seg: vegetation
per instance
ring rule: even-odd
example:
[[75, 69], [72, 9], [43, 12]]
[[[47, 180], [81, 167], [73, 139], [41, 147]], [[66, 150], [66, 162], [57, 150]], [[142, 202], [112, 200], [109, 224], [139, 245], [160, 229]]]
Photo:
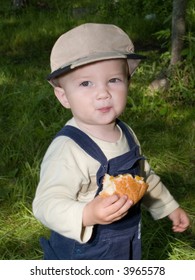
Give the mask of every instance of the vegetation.
[[[171, 230], [171, 225], [168, 219], [153, 221], [149, 214], [143, 209], [143, 259], [195, 259], [195, 123], [195, 113], [194, 109], [195, 101], [194, 81], [195, 71], [193, 62], [195, 55], [194, 43], [195, 39], [195, 7], [191, 0], [188, 4], [187, 29], [182, 64], [176, 66], [172, 75], [169, 79], [169, 89], [162, 91], [155, 91], [150, 89], [149, 85], [160, 72], [168, 66], [170, 58], [170, 42], [171, 10], [170, 1], [163, 1], [163, 5], [158, 6], [158, 1], [141, 1], [143, 5], [141, 11], [138, 4], [139, 0], [130, 1], [124, 0], [116, 1], [115, 5], [110, 1], [54, 1], [28, 1], [32, 4], [22, 9], [15, 9], [10, 5], [10, 1], [3, 1], [0, 8], [0, 52], [1, 56], [0, 65], [0, 157], [0, 253], [1, 259], [42, 259], [42, 254], [39, 244], [40, 236], [49, 234], [49, 230], [42, 226], [34, 217], [32, 213], [32, 202], [38, 181], [40, 164], [44, 154], [52, 138], [70, 117], [70, 112], [64, 109], [57, 103], [51, 87], [45, 80], [46, 75], [50, 72], [49, 63], [49, 57], [52, 46], [59, 35], [72, 27], [85, 22], [104, 22], [116, 24], [128, 32], [135, 43], [136, 49], [148, 56], [148, 60], [142, 64], [133, 77], [130, 89], [127, 108], [122, 119], [131, 125], [138, 137], [142, 145], [142, 149], [155, 171], [159, 174], [174, 196], [190, 215], [191, 221], [191, 228], [183, 234], [174, 234]], [[155, 15], [148, 19], [143, 16], [151, 13], [149, 2], [153, 5], [152, 10]]]

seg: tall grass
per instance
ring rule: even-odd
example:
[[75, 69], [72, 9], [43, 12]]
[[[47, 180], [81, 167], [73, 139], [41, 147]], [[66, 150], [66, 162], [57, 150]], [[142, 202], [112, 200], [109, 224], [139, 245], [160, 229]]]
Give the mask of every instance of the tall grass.
[[[33, 217], [31, 205], [38, 181], [40, 164], [43, 156], [52, 138], [70, 117], [70, 112], [65, 110], [59, 105], [54, 97], [51, 87], [46, 83], [45, 78], [49, 71], [49, 56], [51, 48], [57, 37], [63, 32], [76, 25], [86, 21], [106, 22], [105, 16], [89, 14], [75, 17], [64, 8], [59, 7], [59, 1], [51, 1], [51, 5], [43, 8], [33, 6], [21, 11], [14, 11], [5, 1], [0, 10], [0, 52], [1, 56], [0, 67], [0, 153], [0, 250], [0, 259], [42, 259], [42, 254], [39, 244], [39, 237], [50, 232]], [[166, 92], [156, 92], [151, 94], [148, 90], [148, 86], [160, 69], [166, 66], [157, 51], [148, 53], [150, 59], [142, 65], [134, 76], [130, 90], [127, 108], [121, 119], [132, 125], [142, 145], [143, 151], [154, 168], [179, 202], [188, 212], [192, 221], [192, 227], [184, 234], [172, 234], [170, 222], [166, 219], [158, 221], [153, 221], [149, 214], [143, 208], [143, 259], [195, 259], [195, 224], [195, 181], [194, 177], [195, 139], [195, 113], [192, 105], [193, 97], [194, 65], [185, 63], [182, 71], [178, 69], [173, 79], [170, 78], [171, 88]], [[131, 16], [131, 25], [128, 19], [128, 25], [120, 19], [121, 27], [133, 34], [133, 40], [140, 41], [136, 27]], [[115, 24], [119, 19], [116, 17], [108, 21]], [[148, 33], [154, 32], [148, 29]]]

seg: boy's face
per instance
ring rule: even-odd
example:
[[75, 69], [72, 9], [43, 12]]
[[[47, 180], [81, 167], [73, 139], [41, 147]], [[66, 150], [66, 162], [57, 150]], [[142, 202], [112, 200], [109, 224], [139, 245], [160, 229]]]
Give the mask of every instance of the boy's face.
[[128, 68], [126, 60], [122, 59], [111, 59], [86, 65], [76, 69], [62, 77], [59, 80], [60, 87], [55, 87], [55, 93], [62, 105], [66, 108], [70, 108], [74, 117], [78, 124], [83, 125], [106, 125], [115, 122], [116, 118], [122, 113], [126, 105], [129, 81], [128, 80]]

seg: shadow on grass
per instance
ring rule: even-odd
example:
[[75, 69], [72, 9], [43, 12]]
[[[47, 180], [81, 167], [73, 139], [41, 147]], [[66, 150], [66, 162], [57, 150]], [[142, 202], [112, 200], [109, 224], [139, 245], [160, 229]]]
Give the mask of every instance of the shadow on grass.
[[[164, 260], [169, 259], [180, 258], [194, 259], [195, 255], [195, 207], [190, 202], [195, 200], [195, 184], [192, 182], [186, 182], [184, 178], [178, 173], [174, 172], [169, 172], [167, 173], [161, 173], [160, 175], [163, 182], [168, 188], [176, 200], [179, 202], [180, 206], [186, 210], [191, 220], [191, 227], [186, 231], [182, 233], [173, 233], [171, 227], [172, 229], [172, 224], [170, 220], [166, 217], [155, 222], [147, 211], [143, 209], [142, 239], [143, 247], [143, 259], [149, 259]], [[175, 256], [175, 250], [180, 251], [180, 256]]]

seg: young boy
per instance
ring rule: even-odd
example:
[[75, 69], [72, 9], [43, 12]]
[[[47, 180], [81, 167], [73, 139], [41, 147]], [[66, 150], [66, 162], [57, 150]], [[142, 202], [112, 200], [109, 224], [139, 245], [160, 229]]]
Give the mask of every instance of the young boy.
[[114, 25], [102, 24], [83, 24], [62, 35], [55, 44], [51, 53], [51, 66], [52, 72], [48, 77], [57, 98], [64, 107], [71, 110], [73, 117], [56, 136], [49, 147], [42, 162], [40, 180], [33, 203], [34, 215], [46, 226], [52, 230], [51, 236], [49, 240], [43, 238], [41, 242], [44, 252], [44, 259], [141, 259], [140, 220], [141, 222], [140, 203], [135, 204], [124, 195], [120, 197], [116, 195], [104, 198], [98, 195], [102, 187], [102, 179], [105, 174], [115, 175], [128, 173], [143, 176], [149, 185], [148, 190], [143, 199], [142, 203], [156, 220], [168, 216], [172, 223], [174, 232], [183, 232], [189, 225], [189, 219], [186, 213], [177, 203], [141, 154], [140, 145], [131, 128], [122, 122], [118, 118], [124, 110], [126, 105], [129, 84], [134, 71], [143, 57], [134, 53], [134, 47], [127, 34]]

